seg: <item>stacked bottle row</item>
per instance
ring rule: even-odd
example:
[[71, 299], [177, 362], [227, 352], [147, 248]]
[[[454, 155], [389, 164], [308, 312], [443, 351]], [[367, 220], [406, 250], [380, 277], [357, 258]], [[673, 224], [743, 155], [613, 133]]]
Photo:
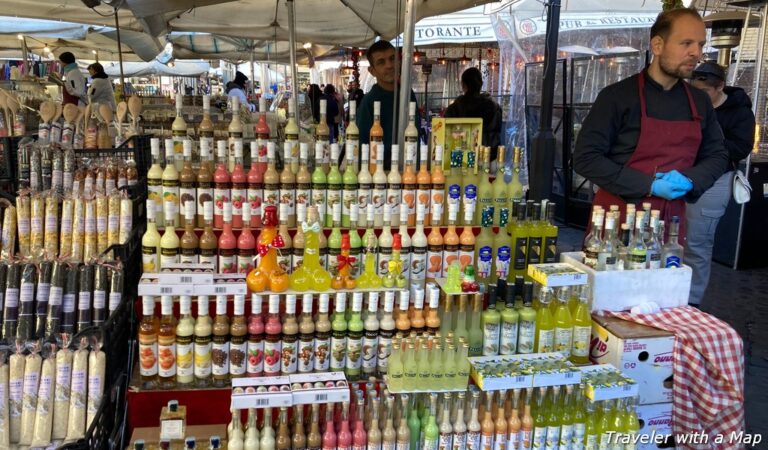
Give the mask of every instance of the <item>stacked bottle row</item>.
[[625, 221], [621, 222], [622, 216], [618, 205], [611, 205], [608, 212], [595, 205], [592, 214], [591, 229], [584, 241], [585, 264], [599, 271], [675, 268], [681, 267], [683, 263], [683, 248], [678, 242], [678, 237], [680, 224], [677, 215], [671, 218], [667, 241], [665, 242], [665, 223], [660, 218], [660, 210], [651, 210], [651, 203], [642, 203], [643, 210], [636, 211], [635, 204], [628, 204], [624, 213]]
[[[589, 348], [592, 325], [589, 303], [589, 286], [551, 288], [547, 287], [540, 287], [536, 298], [532, 300], [533, 284], [527, 281], [523, 286], [522, 277], [518, 277], [514, 285], [501, 282], [497, 285], [489, 285], [488, 305], [482, 316], [483, 343], [482, 354], [488, 356], [501, 354], [561, 352], [575, 364], [585, 364], [589, 362]], [[520, 300], [520, 289], [524, 293]]]
[[[139, 329], [141, 381], [144, 389], [169, 388], [177, 386], [228, 386], [230, 378], [283, 375], [317, 372], [343, 371], [350, 380], [374, 376], [380, 377], [387, 373], [393, 349], [393, 338], [397, 338], [401, 348], [397, 354], [404, 363], [407, 338], [413, 346], [420, 336], [423, 344], [442, 342], [440, 335], [448, 337], [444, 345], [446, 357], [449, 353], [449, 344], [454, 346], [452, 355], [458, 366], [464, 363], [465, 356], [456, 356], [456, 349], [469, 342], [468, 321], [466, 310], [457, 314], [458, 325], [441, 326], [438, 287], [429, 285], [429, 305], [424, 305], [425, 291], [417, 288], [412, 303], [409, 291], [385, 291], [382, 298], [375, 292], [336, 293], [334, 297], [334, 315], [330, 313], [330, 294], [320, 294], [317, 298], [317, 313], [313, 318], [314, 298], [310, 293], [301, 297], [301, 312], [297, 314], [297, 296], [290, 293], [284, 296], [284, 310], [281, 317], [281, 296], [273, 295], [268, 296], [268, 307], [263, 309], [264, 296], [253, 294], [250, 300], [250, 316], [245, 314], [245, 296], [235, 296], [231, 318], [226, 296], [216, 296], [214, 318], [209, 315], [209, 297], [198, 296], [196, 320], [192, 315], [192, 298], [184, 296], [179, 298], [179, 320], [173, 313], [174, 297], [161, 296], [161, 316], [155, 316], [155, 297], [143, 296], [143, 316]], [[476, 314], [469, 318], [469, 323], [479, 329], [479, 319], [482, 303], [481, 297], [475, 304]], [[482, 344], [482, 337], [472, 333], [472, 339], [479, 339]], [[397, 295], [397, 313], [393, 312]], [[461, 381], [466, 385], [466, 375]]]

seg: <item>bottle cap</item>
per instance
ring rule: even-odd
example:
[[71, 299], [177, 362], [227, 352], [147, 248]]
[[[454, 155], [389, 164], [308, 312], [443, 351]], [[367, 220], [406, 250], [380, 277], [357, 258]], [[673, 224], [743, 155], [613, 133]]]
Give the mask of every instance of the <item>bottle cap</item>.
[[206, 158], [208, 157], [210, 153], [210, 149], [209, 142], [207, 139], [201, 139], [199, 145], [201, 158], [205, 159]]
[[229, 223], [232, 219], [232, 203], [230, 202], [225, 202], [223, 205], [223, 211], [224, 221]]
[[184, 212], [185, 218], [187, 221], [191, 221], [194, 219], [195, 213], [195, 207], [194, 209], [195, 204], [194, 201], [189, 200], [184, 203]]
[[165, 201], [164, 204], [164, 210], [165, 216], [169, 218], [170, 219], [176, 212], [176, 206], [174, 202], [172, 201]]
[[293, 146], [291, 142], [287, 141], [284, 144], [283, 154], [284, 158], [284, 163], [290, 161], [292, 154], [291, 156]]
[[234, 298], [234, 315], [236, 316], [240, 316], [244, 315], [244, 311], [245, 297], [244, 295], [235, 295]]
[[315, 159], [317, 160], [321, 160], [323, 159], [324, 147], [323, 143], [319, 142], [318, 141], [315, 145]]
[[179, 297], [180, 309], [180, 314], [182, 315], [186, 314], [190, 314], [191, 310], [191, 300], [192, 302], [191, 296], [181, 296]]
[[336, 294], [335, 303], [335, 309], [337, 313], [344, 313], [346, 309], [346, 293], [342, 292], [340, 292]]
[[313, 297], [312, 294], [305, 294], [303, 295], [302, 304], [302, 313], [305, 314], [311, 314], [312, 312]]
[[207, 316], [209, 312], [209, 300], [208, 296], [198, 296], [197, 301], [197, 313], [198, 317], [203, 316]]
[[208, 94], [204, 94], [203, 97], [203, 106], [204, 110], [209, 110], [210, 108], [210, 95]]
[[151, 155], [157, 157], [159, 157], [160, 153], [160, 139], [158, 138], [151, 138], [150, 141], [151, 151]]
[[[260, 113], [266, 113], [266, 99], [263, 95], [259, 97], [259, 109]], [[291, 103], [290, 100], [289, 103]]]
[[[361, 160], [364, 161], [368, 161], [369, 159], [370, 149], [369, 144], [362, 144], [361, 147]], [[366, 170], [368, 169], [364, 167], [361, 167], [361, 170], [365, 169]]]
[[273, 294], [269, 296], [269, 314], [278, 314], [279, 312], [279, 303], [280, 297], [281, 296]]
[[350, 220], [353, 224], [357, 222], [359, 218], [359, 206], [356, 202], [352, 202], [350, 206]]
[[394, 162], [399, 161], [400, 149], [398, 144], [392, 144], [391, 147], [392, 170], [396, 170], [397, 166]]
[[243, 158], [244, 153], [243, 142], [243, 141], [239, 139], [234, 141], [234, 153], [236, 158]]
[[246, 224], [250, 223], [251, 215], [250, 203], [246, 201], [247, 202], [243, 202], [242, 207], [242, 214], [243, 220]]
[[327, 293], [321, 293], [319, 297], [318, 304], [318, 306], [319, 312], [324, 313], [328, 313], [328, 308], [330, 299], [330, 295]]
[[146, 200], [146, 212], [147, 220], [155, 220], [156, 217], [155, 202], [154, 200], [150, 199]]
[[227, 313], [227, 296], [225, 295], [217, 295], [216, 298], [216, 314], [219, 315], [226, 315]]
[[278, 222], [277, 217], [277, 207], [273, 205], [269, 205], [264, 208], [264, 213], [262, 219], [262, 224], [265, 226], [277, 226]]
[[297, 297], [296, 294], [287, 294], [285, 299], [286, 309], [286, 314], [295, 314], [296, 308]]
[[231, 101], [231, 106], [234, 114], [238, 114], [239, 112], [239, 98], [237, 97], [231, 96], [233, 97], [229, 97]]

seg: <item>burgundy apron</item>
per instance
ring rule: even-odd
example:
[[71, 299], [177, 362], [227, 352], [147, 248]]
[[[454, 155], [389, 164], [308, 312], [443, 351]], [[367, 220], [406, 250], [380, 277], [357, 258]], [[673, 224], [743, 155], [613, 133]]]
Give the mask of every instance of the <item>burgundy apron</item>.
[[[645, 92], [645, 73], [641, 72], [638, 77], [641, 114], [640, 136], [636, 147], [626, 166], [651, 176], [658, 172], [668, 172], [672, 170], [683, 170], [693, 166], [702, 140], [701, 121], [688, 84], [683, 82], [684, 87], [692, 114], [692, 120], [671, 121], [652, 118], [647, 115]], [[650, 202], [653, 209], [660, 209], [661, 219], [665, 221], [667, 234], [668, 233], [671, 216], [677, 216], [680, 221], [679, 239], [682, 243], [685, 238], [685, 202], [683, 198], [668, 200], [654, 196], [649, 196], [636, 203]], [[611, 205], [620, 205], [622, 224], [626, 219], [626, 202], [620, 197], [600, 188], [593, 200], [593, 205], [600, 205], [607, 211]]]

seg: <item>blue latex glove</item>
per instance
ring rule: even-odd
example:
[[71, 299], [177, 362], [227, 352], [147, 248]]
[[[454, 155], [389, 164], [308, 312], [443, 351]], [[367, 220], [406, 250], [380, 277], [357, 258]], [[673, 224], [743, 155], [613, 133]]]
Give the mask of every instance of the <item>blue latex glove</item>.
[[690, 179], [676, 170], [673, 170], [666, 173], [657, 173], [656, 177], [673, 183], [686, 190], [686, 192], [690, 191], [694, 187]]
[[659, 178], [652, 183], [651, 190], [652, 195], [669, 200], [673, 200], [685, 195], [690, 189], [685, 189], [673, 182]]

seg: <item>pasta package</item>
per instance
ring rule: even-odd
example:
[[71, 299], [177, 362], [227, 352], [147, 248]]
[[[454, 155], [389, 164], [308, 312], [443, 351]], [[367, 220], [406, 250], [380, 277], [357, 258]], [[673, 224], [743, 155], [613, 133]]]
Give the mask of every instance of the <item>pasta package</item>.
[[19, 310], [16, 334], [16, 339], [23, 343], [32, 339], [34, 332], [34, 312], [35, 290], [37, 282], [37, 269], [35, 265], [30, 263], [25, 263], [22, 269], [19, 293]]
[[92, 325], [92, 305], [93, 301], [92, 297], [93, 293], [94, 266], [90, 264], [86, 264], [79, 267], [79, 283], [77, 309], [77, 325], [76, 332], [81, 332]]
[[127, 244], [131, 232], [133, 228], [133, 204], [131, 200], [123, 190], [123, 195], [120, 201], [120, 219], [118, 244]]
[[60, 329], [62, 314], [62, 310], [64, 291], [66, 285], [67, 269], [67, 264], [60, 261], [54, 261], [52, 265], [47, 317], [46, 318], [45, 337], [58, 335]]
[[55, 351], [51, 351], [43, 361], [40, 377], [37, 405], [31, 443], [31, 447], [46, 447], [51, 443], [51, 439], [53, 419], [53, 406], [55, 383], [57, 368], [57, 360]]
[[88, 199], [84, 202], [85, 208], [85, 223], [83, 261], [87, 262], [98, 256], [98, 237], [97, 228], [96, 201], [93, 199]]
[[19, 307], [20, 284], [21, 272], [21, 265], [18, 263], [11, 263], [8, 267], [4, 300], [3, 322], [2, 327], [3, 331], [2, 334], [6, 340], [11, 341], [15, 338], [18, 319]]
[[70, 395], [70, 405], [66, 438], [67, 441], [74, 441], [84, 438], [85, 433], [87, 398], [87, 381], [88, 361], [89, 351], [82, 347], [74, 353], [72, 367], [72, 377]]
[[30, 213], [31, 201], [28, 193], [22, 193], [17, 198], [16, 204], [17, 222], [19, 250], [19, 254], [22, 256], [30, 256], [31, 240], [30, 231]]
[[10, 441], [13, 443], [18, 443], [21, 436], [22, 402], [23, 398], [23, 388], [26, 358], [21, 354], [20, 348], [9, 357], [9, 410], [8, 408], [10, 419], [9, 423], [10, 433]]
[[99, 264], [93, 268], [93, 281], [92, 285], [93, 291], [93, 326], [99, 326], [103, 325], [107, 318], [107, 293], [109, 286], [108, 274], [109, 274], [108, 268], [104, 264]]
[[56, 367], [55, 390], [53, 408], [53, 415], [54, 419], [53, 424], [52, 439], [57, 440], [63, 440], [67, 434], [68, 419], [70, 406], [71, 378], [72, 374], [73, 352], [67, 348], [61, 348], [56, 354]]
[[51, 191], [45, 198], [44, 240], [44, 253], [47, 258], [54, 258], [57, 256], [59, 248], [59, 200], [58, 196], [55, 192]]
[[90, 427], [103, 400], [105, 378], [106, 356], [104, 352], [98, 349], [91, 351], [89, 356], [88, 377], [88, 400], [87, 407], [86, 430]]
[[2, 247], [0, 251], [0, 257], [5, 260], [11, 260], [14, 255], [15, 245], [17, 233], [17, 210], [13, 205], [5, 207], [4, 211], [2, 233], [1, 237], [2, 241]]
[[38, 193], [34, 193], [31, 198], [30, 219], [30, 233], [31, 251], [30, 255], [34, 257], [39, 258], [43, 256], [44, 240], [44, 228], [45, 206], [45, 199]]
[[85, 239], [85, 202], [81, 197], [74, 198], [73, 211], [72, 245], [71, 255], [70, 255], [73, 260], [79, 262], [83, 260], [84, 245]]
[[31, 445], [35, 417], [39, 395], [39, 386], [42, 364], [42, 358], [37, 351], [34, 351], [26, 356], [23, 384], [22, 411], [21, 422], [21, 434], [19, 440], [19, 445]]
[[122, 297], [124, 281], [124, 277], [122, 267], [119, 263], [116, 268], [109, 268], [111, 274], [109, 296], [108, 311], [108, 317], [117, 309], [122, 301]]
[[[109, 244], [109, 231], [108, 227], [109, 217], [109, 197], [102, 194], [96, 195], [95, 206], [96, 234], [97, 236], [97, 250], [93, 256], [93, 258], [105, 252]], [[88, 233], [86, 233], [86, 242], [88, 242]]]
[[76, 301], [79, 289], [78, 281], [79, 269], [77, 265], [68, 267], [63, 298], [62, 310], [61, 333], [71, 334], [74, 333], [76, 316]]
[[35, 337], [40, 339], [44, 339], [48, 312], [48, 305], [50, 297], [52, 272], [53, 270], [53, 262], [49, 261], [40, 262], [37, 286], [35, 316], [36, 314]]
[[59, 252], [59, 257], [64, 258], [71, 256], [72, 248], [73, 218], [74, 201], [69, 195], [63, 199], [61, 209], [61, 224], [59, 236], [60, 245]]
[[108, 238], [107, 247], [121, 243], [120, 238], [121, 203], [119, 192], [113, 189], [112, 193], [108, 196], [108, 215], [107, 234]]

